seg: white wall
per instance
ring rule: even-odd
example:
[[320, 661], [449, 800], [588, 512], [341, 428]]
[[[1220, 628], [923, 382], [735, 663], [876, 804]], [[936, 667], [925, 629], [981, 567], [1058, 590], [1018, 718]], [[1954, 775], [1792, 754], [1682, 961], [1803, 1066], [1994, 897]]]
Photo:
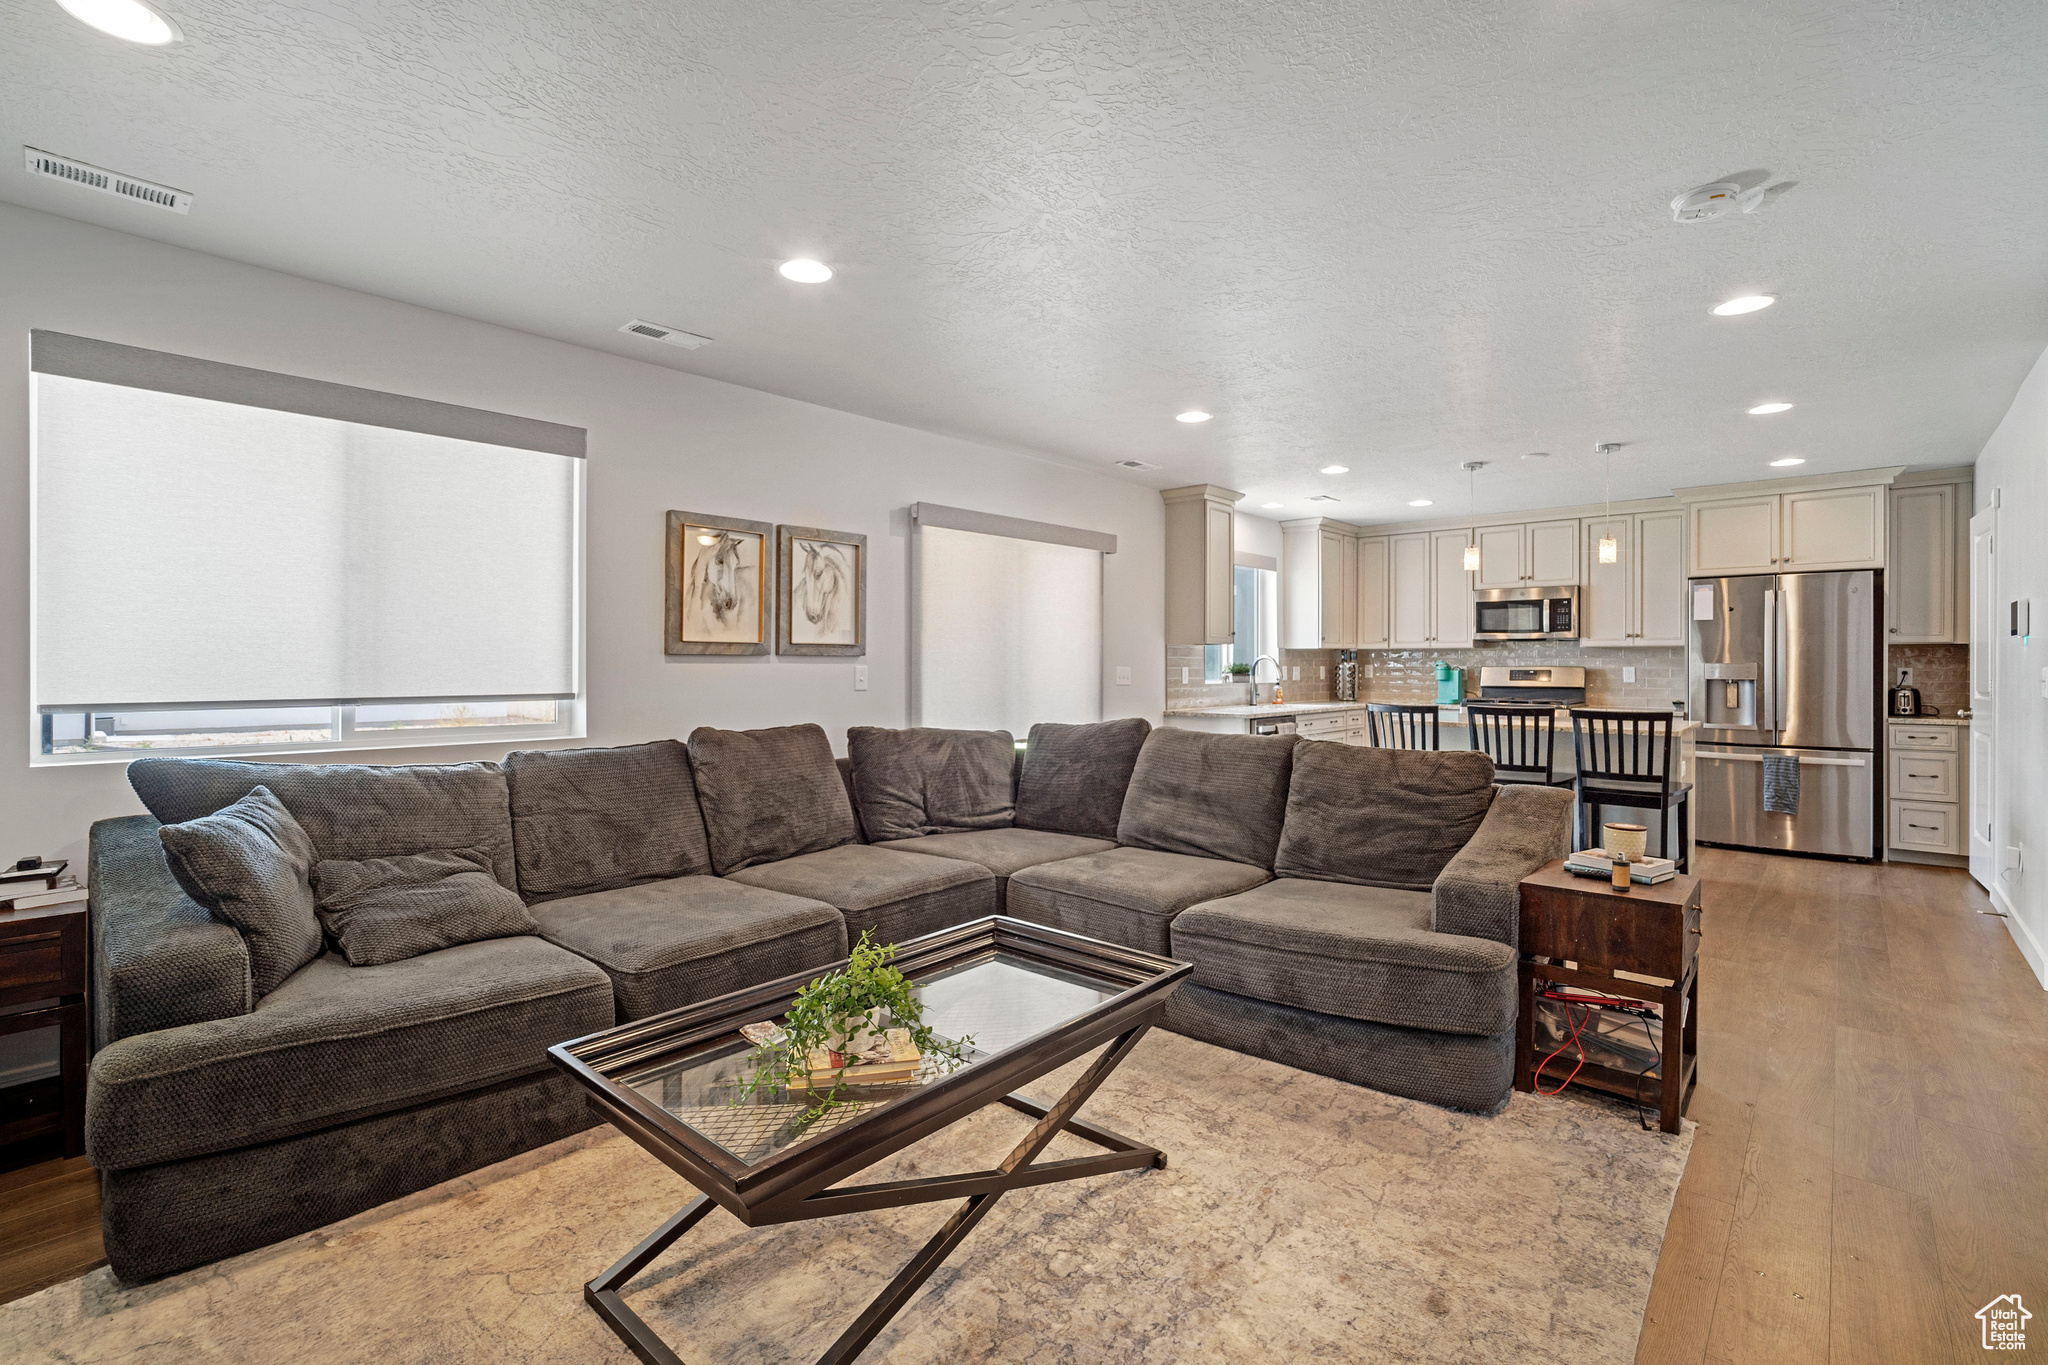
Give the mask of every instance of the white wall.
[[[1163, 505], [1156, 492], [1117, 478], [729, 385], [0, 204], [0, 328], [12, 372], [0, 376], [0, 855], [82, 856], [92, 820], [140, 811], [119, 764], [29, 768], [28, 329], [48, 329], [586, 427], [589, 431], [588, 741], [600, 745], [685, 736], [696, 726], [744, 727], [818, 721], [841, 747], [849, 724], [905, 725], [907, 714], [907, 504], [922, 500], [1108, 532], [1119, 536], [1119, 552], [1104, 561], [1104, 715], [1158, 717], [1163, 705]], [[850, 659], [666, 657], [662, 647], [664, 512], [672, 508], [860, 532], [870, 536], [870, 691], [855, 694]], [[349, 753], [349, 761], [412, 762], [498, 757], [504, 744]], [[1114, 686], [1116, 667], [1130, 666], [1134, 683]]]
[[1976, 462], [1974, 492], [1977, 512], [1999, 501], [1995, 551], [2001, 620], [2004, 603], [2022, 597], [2033, 603], [2035, 644], [2000, 634], [1996, 643], [1994, 850], [1993, 869], [2001, 865], [2005, 848], [2016, 845], [2024, 850], [2024, 872], [2014, 881], [1995, 876], [1991, 893], [2009, 917], [2006, 923], [2039, 978], [2048, 986], [2048, 762], [2048, 700], [2042, 697], [2042, 669], [2048, 666], [2048, 546], [2039, 530], [2048, 523], [2048, 353], [2043, 353]]

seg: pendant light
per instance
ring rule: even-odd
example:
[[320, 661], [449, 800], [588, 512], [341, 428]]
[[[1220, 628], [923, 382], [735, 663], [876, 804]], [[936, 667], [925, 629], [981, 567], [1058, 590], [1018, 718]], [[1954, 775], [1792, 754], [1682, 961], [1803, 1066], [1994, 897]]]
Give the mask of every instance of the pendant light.
[[[1485, 466], [1485, 461], [1466, 461], [1461, 467], [1468, 472], [1468, 522], [1476, 518], [1476, 472]], [[1477, 572], [1480, 568], [1480, 552], [1476, 542], [1476, 526], [1468, 526], [1468, 545], [1464, 548], [1463, 565], [1466, 572]]]
[[1606, 521], [1603, 525], [1604, 533], [1597, 545], [1597, 561], [1602, 564], [1614, 564], [1618, 562], [1618, 541], [1612, 534], [1611, 479], [1612, 453], [1620, 447], [1620, 443], [1601, 443], [1595, 449], [1606, 458]]

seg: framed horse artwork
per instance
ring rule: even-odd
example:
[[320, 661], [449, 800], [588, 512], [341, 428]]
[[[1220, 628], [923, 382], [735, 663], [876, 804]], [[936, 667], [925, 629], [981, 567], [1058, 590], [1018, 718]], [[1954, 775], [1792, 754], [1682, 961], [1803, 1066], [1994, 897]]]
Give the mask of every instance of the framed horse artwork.
[[860, 534], [781, 525], [776, 530], [780, 590], [776, 645], [778, 654], [856, 656], [867, 653], [866, 612], [867, 536]]
[[753, 655], [769, 653], [773, 616], [775, 561], [770, 552], [768, 523], [673, 510], [667, 512], [665, 648], [669, 655], [707, 654]]

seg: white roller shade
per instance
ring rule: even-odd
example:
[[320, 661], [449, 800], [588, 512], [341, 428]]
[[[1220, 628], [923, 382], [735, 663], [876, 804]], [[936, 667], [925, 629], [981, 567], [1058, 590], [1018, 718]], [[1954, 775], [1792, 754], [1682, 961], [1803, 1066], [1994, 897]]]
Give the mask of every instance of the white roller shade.
[[941, 728], [1005, 729], [1021, 740], [1034, 722], [1093, 722], [1101, 717], [1101, 607], [1102, 549], [946, 527], [918, 522], [914, 724]]
[[[368, 423], [286, 409], [297, 384], [327, 401], [364, 393], [275, 375], [256, 405], [42, 371], [34, 375], [34, 685], [38, 708], [48, 710], [576, 696], [581, 460], [566, 454], [444, 435], [453, 408], [379, 394]], [[384, 424], [411, 402], [442, 432]], [[522, 420], [478, 413], [478, 428], [498, 435]], [[259, 373], [214, 365], [212, 379]]]

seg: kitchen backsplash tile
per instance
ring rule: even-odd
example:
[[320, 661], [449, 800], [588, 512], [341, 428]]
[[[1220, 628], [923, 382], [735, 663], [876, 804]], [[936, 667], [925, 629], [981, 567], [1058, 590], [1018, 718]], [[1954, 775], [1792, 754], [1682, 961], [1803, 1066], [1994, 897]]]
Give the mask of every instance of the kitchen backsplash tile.
[[[1565, 642], [1530, 641], [1526, 642], [1483, 642], [1465, 650], [1361, 650], [1359, 663], [1373, 667], [1373, 677], [1360, 681], [1361, 701], [1424, 702], [1436, 696], [1435, 664], [1440, 661], [1465, 669], [1465, 694], [1477, 697], [1481, 667], [1580, 666], [1586, 670], [1587, 704], [1595, 706], [1664, 710], [1687, 697], [1685, 651], [1678, 647], [1586, 650]], [[1623, 682], [1623, 668], [1635, 669], [1634, 682]]]
[[1969, 648], [1967, 644], [1890, 645], [1887, 671], [1882, 684], [1888, 689], [1896, 684], [1901, 669], [1910, 670], [1909, 684], [1919, 689], [1922, 709], [1935, 708], [1942, 716], [1952, 716], [1959, 710], [1969, 708]]
[[[1203, 649], [1199, 646], [1168, 645], [1166, 652], [1166, 700], [1168, 709], [1214, 705], [1241, 705], [1247, 703], [1249, 690], [1246, 683], [1203, 684]], [[1283, 695], [1288, 701], [1305, 702], [1335, 700], [1336, 650], [1283, 650], [1279, 655], [1282, 668], [1290, 675], [1283, 680]], [[1269, 696], [1273, 675], [1270, 664], [1260, 667], [1261, 696]], [[1188, 684], [1180, 682], [1183, 667], [1187, 670]], [[1294, 669], [1300, 668], [1300, 678], [1292, 677]]]

